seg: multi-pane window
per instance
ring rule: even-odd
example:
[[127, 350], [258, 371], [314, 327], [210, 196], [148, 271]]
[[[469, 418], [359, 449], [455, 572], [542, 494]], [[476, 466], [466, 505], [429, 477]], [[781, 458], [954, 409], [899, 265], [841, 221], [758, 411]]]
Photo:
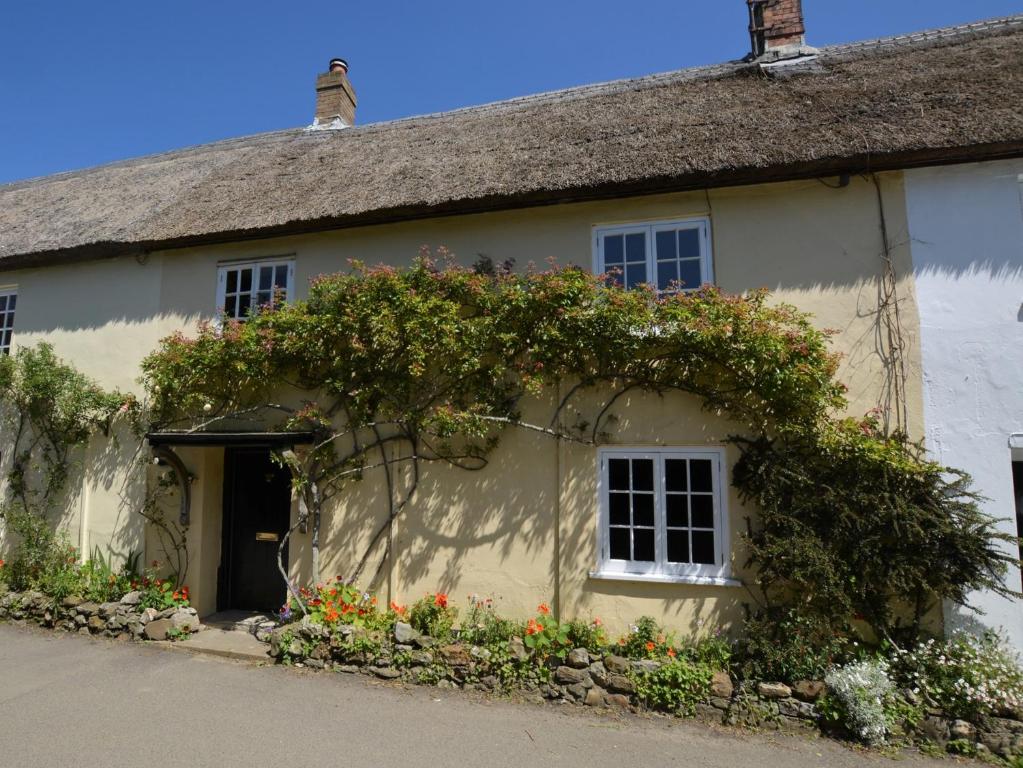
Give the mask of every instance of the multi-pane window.
[[595, 229], [595, 268], [598, 273], [607, 273], [612, 281], [631, 289], [643, 283], [650, 285], [660, 291], [691, 290], [713, 281], [709, 234], [709, 222], [706, 218], [615, 227]]
[[220, 267], [218, 273], [217, 307], [226, 318], [242, 320], [262, 307], [271, 306], [282, 301], [287, 301], [292, 298], [294, 277], [294, 261], [262, 261], [260, 262], [227, 264]]
[[601, 537], [601, 571], [644, 574], [724, 576], [727, 570], [725, 531], [721, 492], [722, 454], [716, 449], [670, 450], [608, 449], [600, 453]]
[[17, 298], [16, 292], [11, 290], [0, 290], [0, 354], [10, 354]]

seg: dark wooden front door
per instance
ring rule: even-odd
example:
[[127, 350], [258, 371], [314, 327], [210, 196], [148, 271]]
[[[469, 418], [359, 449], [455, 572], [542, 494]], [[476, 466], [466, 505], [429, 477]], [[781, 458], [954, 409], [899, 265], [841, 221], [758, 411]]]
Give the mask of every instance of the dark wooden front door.
[[[290, 472], [273, 461], [269, 449], [247, 448], [227, 448], [225, 452], [225, 466], [223, 512], [223, 546], [218, 601], [218, 610], [236, 609], [258, 611], [278, 610], [284, 601], [287, 590], [277, 566], [278, 547], [290, 525], [290, 503], [291, 495]], [[287, 548], [282, 561], [287, 569]]]

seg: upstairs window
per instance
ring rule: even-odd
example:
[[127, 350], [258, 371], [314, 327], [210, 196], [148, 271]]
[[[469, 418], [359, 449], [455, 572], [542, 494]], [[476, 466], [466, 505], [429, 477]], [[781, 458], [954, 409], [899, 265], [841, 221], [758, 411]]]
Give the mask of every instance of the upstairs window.
[[225, 264], [218, 269], [217, 308], [228, 319], [244, 320], [261, 307], [271, 306], [282, 301], [289, 301], [293, 299], [294, 261], [289, 260]]
[[630, 289], [642, 284], [650, 285], [660, 292], [673, 292], [677, 290], [692, 290], [713, 281], [708, 219], [701, 218], [611, 227], [602, 227], [594, 229], [595, 269], [598, 273], [609, 273], [613, 282]]
[[17, 298], [17, 294], [15, 290], [7, 289], [5, 290], [0, 290], [0, 354], [10, 354]]
[[727, 577], [729, 564], [727, 535], [723, 497], [722, 452], [714, 448], [688, 449], [604, 449], [599, 453], [601, 555], [599, 572], [672, 577]]

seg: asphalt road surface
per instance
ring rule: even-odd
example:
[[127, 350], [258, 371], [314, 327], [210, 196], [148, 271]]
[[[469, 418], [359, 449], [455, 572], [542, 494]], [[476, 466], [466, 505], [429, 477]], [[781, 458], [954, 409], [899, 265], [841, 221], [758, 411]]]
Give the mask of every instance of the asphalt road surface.
[[670, 766], [738, 768], [877, 766], [953, 766], [912, 754], [899, 760], [858, 752], [824, 739], [800, 736], [753, 734], [664, 718], [600, 713], [573, 706], [541, 705], [485, 698], [469, 693], [378, 683], [364, 677], [253, 665], [174, 650], [50, 633], [31, 628], [0, 624], [0, 768], [81, 768], [239, 766], [431, 766], [485, 766], [489, 768]]

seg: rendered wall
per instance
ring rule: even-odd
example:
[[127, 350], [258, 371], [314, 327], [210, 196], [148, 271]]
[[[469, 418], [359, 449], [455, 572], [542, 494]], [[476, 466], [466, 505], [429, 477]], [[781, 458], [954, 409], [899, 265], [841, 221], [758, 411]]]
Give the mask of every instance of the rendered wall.
[[[592, 265], [592, 226], [699, 215], [711, 217], [715, 280], [727, 292], [769, 287], [777, 298], [814, 313], [820, 326], [838, 329], [834, 347], [845, 355], [840, 374], [851, 388], [850, 413], [861, 415], [881, 400], [883, 367], [876, 352], [877, 281], [883, 252], [876, 190], [869, 181], [855, 178], [847, 188], [835, 189], [815, 181], [656, 196], [421, 221], [151, 254], [147, 257], [0, 274], [0, 284], [15, 283], [20, 290], [15, 343], [52, 342], [60, 354], [103, 383], [138, 392], [138, 364], [163, 336], [177, 329], [190, 330], [214, 312], [219, 261], [294, 255], [298, 298], [304, 297], [310, 277], [347, 268], [349, 260], [409, 264], [422, 245], [447, 246], [465, 264], [484, 254], [498, 262], [513, 257], [520, 268], [554, 257], [561, 263]], [[527, 433], [508, 433], [486, 469], [477, 473], [436, 466], [427, 468], [412, 506], [395, 528], [393, 557], [375, 585], [388, 600], [408, 601], [440, 588], [461, 603], [470, 592], [495, 597], [507, 613], [523, 615], [542, 598], [552, 600], [567, 614], [600, 615], [615, 631], [645, 612], [684, 630], [736, 621], [749, 596], [743, 588], [599, 581], [587, 575], [596, 564], [596, 448], [561, 445]], [[612, 442], [623, 445], [718, 445], [736, 427], [701, 411], [697, 400], [679, 395], [662, 399], [637, 396], [621, 402], [615, 410], [622, 418]], [[192, 537], [201, 536], [188, 581], [203, 612], [215, 605], [220, 479], [219, 449], [186, 452], [186, 464], [195, 475]], [[379, 471], [324, 515], [321, 575], [347, 574], [387, 507]], [[887, 222], [898, 272], [906, 333], [910, 428], [919, 435], [922, 423], [915, 305], [901, 175], [882, 177]], [[117, 529], [141, 524], [123, 511], [142, 501], [138, 487], [132, 502], [116, 501], [105, 484], [102, 492], [86, 496], [90, 542], [124, 553]], [[304, 581], [310, 575], [309, 535], [296, 534], [291, 544], [292, 573]], [[728, 504], [737, 576], [744, 558], [736, 545], [747, 513], [730, 493]], [[378, 566], [374, 559], [362, 577], [367, 584]]]
[[[907, 171], [906, 183], [914, 274], [920, 311], [926, 432], [927, 446], [937, 460], [971, 473], [978, 491], [987, 498], [984, 511], [1001, 520], [1001, 530], [1017, 536], [1011, 464], [1010, 434], [1023, 432], [1023, 206], [1021, 202], [1022, 160]], [[991, 594], [976, 594], [970, 601], [987, 613], [980, 615], [951, 606], [946, 607], [948, 627], [1002, 627], [1016, 646], [1023, 649], [1023, 604]], [[1007, 583], [1019, 590], [1020, 574], [1013, 569]]]

